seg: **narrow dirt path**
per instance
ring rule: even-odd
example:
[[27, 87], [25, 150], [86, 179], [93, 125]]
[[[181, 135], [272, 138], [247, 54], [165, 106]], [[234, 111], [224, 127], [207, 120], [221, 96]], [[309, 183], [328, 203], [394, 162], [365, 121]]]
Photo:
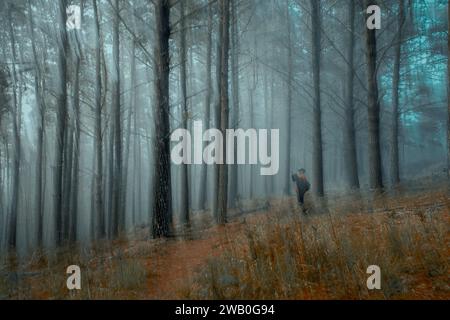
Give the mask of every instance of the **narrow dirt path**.
[[180, 298], [180, 288], [195, 275], [195, 273], [199, 268], [207, 263], [207, 259], [211, 256], [213, 252], [217, 252], [219, 247], [219, 241], [218, 237], [209, 237], [205, 239], [182, 241], [174, 241], [167, 244], [162, 254], [147, 260], [147, 268], [151, 271], [148, 281], [148, 298], [153, 299], [171, 299]]
[[[245, 231], [245, 224], [242, 223], [242, 219], [236, 219], [225, 226], [215, 226], [196, 234], [196, 238], [192, 239], [182, 239], [168, 240], [164, 245], [160, 247], [158, 254], [148, 258], [145, 263], [150, 271], [147, 281], [148, 289], [148, 299], [183, 299], [182, 288], [189, 284], [189, 281], [193, 279], [203, 267], [207, 265], [209, 259], [220, 255], [229, 247], [234, 240], [243, 236]], [[262, 218], [266, 215], [253, 213], [252, 215], [244, 217], [248, 221]]]

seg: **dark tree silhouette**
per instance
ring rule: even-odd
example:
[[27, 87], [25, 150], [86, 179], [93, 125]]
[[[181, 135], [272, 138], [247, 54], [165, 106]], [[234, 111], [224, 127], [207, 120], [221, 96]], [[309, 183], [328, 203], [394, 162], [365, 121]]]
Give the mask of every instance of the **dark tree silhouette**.
[[155, 0], [155, 7], [156, 33], [156, 40], [154, 52], [155, 66], [155, 125], [156, 129], [155, 134], [155, 143], [154, 147], [155, 163], [154, 192], [153, 222], [152, 233], [153, 237], [165, 237], [169, 235], [170, 227], [169, 222], [172, 214], [171, 197], [170, 145], [169, 96], [169, 72], [170, 54], [169, 49], [170, 27], [170, 0]]

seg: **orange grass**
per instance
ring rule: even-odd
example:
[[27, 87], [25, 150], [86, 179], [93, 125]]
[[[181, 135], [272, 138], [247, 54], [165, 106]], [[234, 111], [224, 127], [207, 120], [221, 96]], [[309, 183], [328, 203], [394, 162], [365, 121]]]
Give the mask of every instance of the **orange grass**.
[[[431, 191], [427, 193], [389, 196], [384, 194], [371, 198], [357, 194], [329, 197], [311, 210], [312, 215], [302, 216], [292, 199], [273, 199], [270, 211], [240, 215], [236, 212], [227, 226], [213, 226], [205, 214], [199, 215], [200, 221], [192, 220], [192, 230], [167, 240], [149, 240], [145, 228], [140, 236], [129, 237], [133, 240], [98, 243], [88, 251], [76, 247], [61, 249], [59, 253], [50, 255], [36, 254], [25, 264], [19, 264], [11, 257], [0, 269], [0, 298], [7, 299], [245, 299], [449, 299], [450, 215], [450, 201], [445, 191]], [[65, 269], [72, 264], [78, 264], [82, 271], [82, 291], [67, 291]], [[381, 290], [369, 291], [366, 286], [367, 277], [366, 270], [369, 265], [378, 265], [381, 269]]]
[[[450, 299], [449, 256], [450, 241], [449, 232], [450, 221], [449, 212], [449, 201], [444, 192], [419, 196], [389, 198], [385, 196], [378, 197], [372, 202], [373, 213], [354, 213], [361, 205], [358, 201], [349, 203], [340, 202], [345, 211], [336, 207], [325, 213], [305, 217], [289, 206], [281, 206], [263, 222], [246, 225], [246, 232], [236, 239], [221, 257], [212, 259], [193, 282], [183, 290], [186, 298], [203, 299]], [[368, 290], [366, 285], [367, 277], [366, 270], [369, 265], [378, 265], [381, 269], [381, 290]]]

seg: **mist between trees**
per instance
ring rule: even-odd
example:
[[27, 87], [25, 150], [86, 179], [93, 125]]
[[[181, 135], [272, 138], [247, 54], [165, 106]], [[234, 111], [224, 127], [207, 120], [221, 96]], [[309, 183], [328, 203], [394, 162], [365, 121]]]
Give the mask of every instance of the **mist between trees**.
[[[278, 174], [279, 168], [279, 129], [272, 129], [270, 135], [271, 137], [269, 146], [267, 129], [256, 130], [251, 128], [247, 130], [239, 129], [225, 129], [225, 136], [219, 129], [209, 129], [203, 133], [203, 126], [201, 121], [194, 121], [193, 127], [193, 138], [189, 131], [185, 129], [178, 129], [173, 132], [171, 136], [171, 142], [180, 142], [172, 148], [171, 155], [171, 159], [174, 164], [183, 165], [201, 164], [214, 165], [214, 164], [239, 165], [249, 164], [252, 165], [261, 164], [260, 174], [265, 176]], [[204, 141], [209, 143], [202, 149]], [[267, 154], [270, 148], [271, 154]], [[248, 150], [245, 148], [248, 144]]]
[[[326, 193], [360, 188], [364, 190], [390, 188], [405, 180], [432, 175], [445, 175], [447, 166], [448, 96], [448, 2], [443, 0], [330, 1], [326, 0], [192, 0], [185, 1], [148, 0], [5, 0], [0, 3], [0, 233], [2, 251], [10, 250], [25, 253], [41, 247], [49, 249], [72, 243], [88, 244], [97, 239], [113, 239], [144, 226], [152, 237], [169, 237], [174, 222], [189, 223], [193, 212], [213, 216], [219, 224], [227, 223], [227, 211], [246, 199], [268, 199], [292, 194], [291, 173], [301, 167], [305, 168], [312, 185], [312, 192], [319, 198]], [[177, 129], [191, 130], [195, 121], [201, 121], [205, 131], [216, 127], [223, 135], [227, 129], [279, 129], [279, 169], [273, 177], [260, 175], [261, 164], [251, 165], [220, 164], [176, 165], [171, 162], [171, 133]], [[366, 7], [379, 4], [382, 12], [381, 30], [368, 30]], [[80, 9], [79, 29], [73, 24], [67, 25], [69, 4]]]

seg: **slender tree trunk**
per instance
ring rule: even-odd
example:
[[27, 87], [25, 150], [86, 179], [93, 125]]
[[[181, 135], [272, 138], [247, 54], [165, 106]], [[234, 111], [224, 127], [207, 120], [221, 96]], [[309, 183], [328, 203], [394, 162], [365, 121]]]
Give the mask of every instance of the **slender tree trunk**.
[[[70, 189], [71, 189], [69, 205], [69, 229], [68, 236], [69, 242], [74, 243], [77, 239], [78, 208], [79, 183], [80, 175], [79, 170], [80, 164], [81, 126], [80, 103], [80, 71], [82, 60], [82, 48], [80, 42], [80, 34], [75, 30], [75, 35], [76, 49], [74, 55], [75, 60], [73, 86], [73, 107], [74, 117], [73, 150], [72, 154], [73, 158], [71, 186]], [[84, 3], [82, 0], [80, 11], [81, 17], [83, 16], [84, 8]]]
[[[141, 151], [137, 149], [138, 140], [140, 146], [140, 134], [137, 120], [138, 116], [138, 112], [137, 97], [138, 93], [137, 82], [136, 49], [136, 43], [133, 38], [132, 49], [132, 73], [131, 77], [132, 97], [130, 103], [132, 107], [134, 112], [132, 113], [133, 119], [133, 128], [134, 132], [133, 139], [133, 169], [132, 190], [132, 194], [131, 199], [132, 203], [131, 224], [134, 228], [136, 225], [137, 216], [136, 212], [137, 208], [135, 199], [139, 199], [140, 195], [136, 195], [136, 184], [141, 182], [141, 170], [139, 170], [139, 175], [137, 171], [138, 162], [140, 167], [141, 157]], [[136, 19], [137, 11], [136, 8], [133, 12], [132, 22], [133, 30], [136, 30]], [[140, 213], [140, 203], [138, 206]], [[127, 189], [125, 186], [125, 193]]]
[[[448, 167], [447, 174], [448, 172], [448, 177], [450, 180], [450, 59], [448, 58], [448, 86], [447, 90], [448, 98], [448, 120], [447, 129], [448, 157], [447, 155], [448, 161]], [[447, 39], [448, 43], [448, 57], [450, 56], [450, 4], [448, 4], [448, 35]]]
[[80, 78], [79, 80], [80, 72], [81, 58], [78, 56], [75, 63], [75, 74], [73, 99], [74, 113], [74, 123], [75, 127], [73, 147], [74, 148], [73, 152], [72, 185], [71, 200], [69, 220], [69, 241], [74, 242], [77, 240], [77, 231], [78, 209], [79, 178], [80, 149], [81, 126], [80, 109]]
[[[257, 62], [253, 60], [252, 76], [248, 78], [248, 83], [249, 105], [249, 111], [250, 129], [255, 127], [254, 123], [255, 115], [255, 105], [254, 101], [255, 93], [257, 89], [257, 74], [256, 76], [257, 70]], [[249, 188], [249, 198], [252, 199], [254, 198], [255, 179], [254, 178], [255, 174], [254, 165], [250, 165], [250, 173], [248, 182]], [[255, 60], [257, 60], [257, 49], [256, 36], [255, 34], [254, 48], [256, 52], [255, 55]], [[238, 154], [235, 152], [235, 156]]]
[[63, 219], [63, 240], [65, 241], [69, 240], [70, 220], [70, 201], [72, 193], [72, 174], [73, 162], [74, 140], [74, 119], [70, 119], [70, 123], [66, 131], [66, 138], [65, 144], [66, 146], [64, 154], [63, 179]]
[[[216, 49], [216, 56], [215, 73], [216, 77], [215, 82], [215, 93], [216, 91], [214, 106], [214, 127], [220, 129], [221, 123], [221, 86], [222, 64], [221, 66], [222, 58], [221, 59], [222, 52], [222, 48], [223, 44], [221, 40], [223, 37], [223, 25], [219, 20], [218, 27], [218, 39]], [[219, 195], [218, 197], [219, 187], [219, 164], [214, 164], [213, 169], [213, 196], [212, 209], [213, 215], [217, 222], [218, 218], [218, 203]], [[220, 13], [221, 4], [218, 0], [218, 8]]]
[[392, 115], [391, 150], [390, 176], [392, 185], [395, 186], [400, 183], [399, 164], [399, 127], [400, 123], [399, 104], [399, 93], [401, 60], [402, 38], [403, 27], [405, 20], [404, 0], [399, 0], [398, 28], [397, 39], [395, 47], [395, 54], [393, 76], [393, 95], [392, 99], [393, 105]]
[[[187, 65], [186, 30], [185, 7], [185, 1], [179, 1], [181, 14], [180, 23], [180, 75], [181, 97], [181, 105], [182, 129], [188, 129], [188, 118], [189, 114], [187, 92]], [[181, 190], [180, 199], [180, 203], [181, 223], [189, 223], [189, 175], [188, 164], [182, 164], [180, 169], [180, 186]]]
[[[187, 95], [189, 91], [193, 93], [198, 92], [195, 81], [196, 77], [196, 71], [194, 59], [194, 47], [192, 47], [190, 51], [188, 48], [188, 54], [189, 56], [188, 61], [188, 65], [191, 68], [187, 78]], [[197, 174], [196, 166], [188, 166], [188, 193], [187, 193], [189, 205], [189, 210], [191, 210], [195, 202], [192, 196], [195, 194], [196, 190], [197, 183], [195, 183], [195, 179], [191, 178]], [[194, 97], [197, 94], [193, 94], [191, 107], [189, 107], [189, 100], [192, 99], [188, 97], [188, 112], [193, 112], [195, 108]], [[192, 24], [187, 27], [189, 31], [188, 36], [190, 39], [194, 39], [194, 35], [192, 31]], [[192, 133], [193, 127], [193, 122], [189, 120], [192, 117], [188, 117], [188, 121], [187, 127]]]
[[66, 56], [68, 52], [68, 43], [66, 27], [67, 15], [66, 16], [67, 0], [61, 0], [59, 3], [59, 30], [58, 65], [60, 76], [58, 83], [59, 87], [58, 87], [56, 115], [56, 136], [54, 176], [54, 188], [55, 192], [54, 199], [54, 208], [56, 235], [56, 244], [61, 246], [63, 238], [63, 226], [62, 222], [63, 212], [63, 170], [64, 162], [65, 142], [68, 105], [67, 100], [67, 65]]
[[89, 224], [90, 239], [93, 241], [97, 239], [98, 238], [97, 234], [96, 209], [96, 173], [96, 160], [97, 156], [95, 152], [95, 132], [94, 134], [93, 139], [94, 149], [93, 147], [92, 162], [91, 166], [92, 170], [92, 175], [90, 181], [91, 181], [90, 188], [91, 195], [90, 202], [90, 226]]
[[[124, 164], [123, 173], [124, 171], [123, 180], [123, 189], [122, 212], [126, 212], [127, 195], [128, 185], [128, 172], [130, 155], [131, 143], [131, 132], [133, 113], [135, 113], [136, 105], [136, 52], [136, 48], [134, 38], [133, 40], [131, 54], [131, 58], [130, 95], [130, 100], [128, 113], [127, 126], [127, 131], [125, 144], [126, 148], [124, 159]], [[132, 223], [134, 226], [134, 216], [135, 214], [133, 210], [132, 215]], [[133, 194], [132, 200], [134, 196]]]
[[[221, 55], [220, 92], [220, 109], [221, 113], [220, 120], [220, 129], [224, 137], [222, 154], [224, 158], [226, 154], [226, 135], [225, 133], [229, 126], [229, 107], [228, 88], [229, 74], [228, 70], [229, 62], [228, 64], [229, 56], [229, 27], [230, 15], [229, 0], [219, 0], [221, 17], [220, 21], [222, 30], [221, 35]], [[228, 200], [227, 202], [228, 190], [228, 168], [226, 164], [219, 165], [218, 178], [219, 182], [218, 197], [218, 208], [217, 221], [219, 224], [223, 224], [227, 222], [227, 208]]]
[[119, 23], [120, 19], [119, 12], [119, 0], [114, 0], [113, 31], [113, 60], [114, 62], [112, 88], [112, 103], [114, 122], [114, 165], [113, 182], [112, 227], [112, 233], [113, 237], [117, 237], [120, 233], [124, 231], [125, 225], [125, 216], [121, 206], [122, 196], [122, 180], [123, 176], [122, 131], [121, 98], [120, 89], [121, 89], [120, 72], [120, 44]]
[[[380, 106], [378, 90], [377, 75], [377, 57], [376, 34], [376, 29], [371, 30], [365, 26], [366, 40], [366, 54], [367, 68], [368, 90], [368, 131], [369, 183], [371, 189], [383, 189], [381, 161], [380, 134]], [[365, 0], [365, 8], [371, 5], [376, 5], [376, 1], [372, 0]]]
[[[3, 153], [2, 146], [0, 143], [0, 186], [3, 186], [0, 190], [0, 252], [3, 248], [4, 240], [4, 225], [5, 227], [4, 214], [5, 210], [4, 203], [4, 189], [5, 185], [3, 171]], [[4, 99], [4, 96], [2, 84], [3, 79], [3, 72], [0, 68], [0, 99]], [[2, 120], [0, 117], [0, 124]]]
[[[6, 187], [6, 181], [3, 169], [8, 166], [7, 162], [5, 166], [3, 159], [7, 158], [3, 153], [4, 142], [6, 139], [3, 133], [0, 136], [0, 192], [0, 251], [2, 251], [4, 243], [5, 220], [5, 214], [6, 212], [4, 196]], [[7, 107], [7, 91], [8, 85], [6, 73], [4, 67], [0, 66], [0, 109], [5, 110]], [[3, 121], [3, 115], [4, 114], [0, 113], [0, 125]], [[4, 47], [2, 51], [5, 51]]]
[[169, 49], [170, 27], [170, 0], [155, 0], [156, 36], [154, 51], [155, 67], [155, 137], [154, 153], [155, 157], [154, 196], [154, 201], [152, 221], [152, 233], [153, 237], [165, 237], [169, 235], [172, 212], [171, 199], [171, 179], [170, 146], [169, 91], [169, 76], [170, 54]]
[[100, 32], [100, 22], [98, 12], [97, 0], [93, 0], [95, 32], [95, 117], [94, 140], [94, 151], [96, 155], [95, 180], [95, 191], [94, 195], [95, 199], [95, 212], [94, 210], [97, 233], [96, 231], [97, 237], [103, 238], [106, 235], [105, 230], [105, 216], [103, 192], [103, 144], [102, 121], [102, 90], [101, 67], [101, 55]]
[[37, 221], [37, 246], [40, 248], [43, 244], [43, 187], [43, 150], [45, 127], [45, 111], [41, 93], [43, 89], [41, 85], [41, 69], [36, 46], [36, 36], [34, 28], [34, 20], [31, 5], [31, 0], [27, 1], [30, 32], [34, 64], [35, 63], [34, 82], [36, 101], [36, 105], [38, 112], [37, 134], [36, 171], [36, 175], [35, 182], [36, 186], [35, 197], [35, 206]]
[[122, 181], [123, 185], [123, 189], [121, 203], [122, 209], [121, 207], [121, 212], [126, 212], [127, 197], [128, 175], [129, 160], [130, 156], [131, 140], [131, 127], [134, 108], [132, 102], [129, 107], [127, 118], [127, 124], [125, 140], [125, 148], [123, 168], [123, 179]]
[[105, 218], [107, 221], [108, 238], [114, 238], [115, 219], [113, 216], [114, 191], [114, 175], [115, 171], [114, 158], [114, 122], [110, 120], [108, 124], [109, 133], [107, 151], [106, 149], [105, 157], [107, 157], [108, 165], [107, 164], [108, 177], [107, 181], [104, 182], [107, 183], [107, 214]]
[[[205, 104], [205, 122], [204, 120], [205, 127], [204, 129], [205, 131], [209, 129], [211, 120], [211, 110], [212, 88], [212, 47], [213, 17], [212, 5], [209, 1], [208, 6], [208, 26], [207, 37], [206, 60], [206, 80], [205, 80], [207, 88], [206, 87]], [[199, 195], [199, 201], [200, 209], [207, 209], [207, 187], [208, 183], [207, 176], [208, 168], [207, 170], [207, 165], [203, 165], [201, 173]]]
[[17, 221], [19, 197], [20, 177], [21, 152], [20, 119], [20, 103], [17, 96], [18, 84], [16, 66], [17, 61], [16, 44], [14, 29], [13, 30], [12, 13], [11, 8], [9, 8], [8, 17], [9, 15], [9, 29], [11, 45], [11, 52], [13, 61], [12, 66], [12, 90], [13, 92], [12, 97], [13, 101], [12, 106], [12, 113], [13, 123], [12, 128], [14, 145], [13, 162], [12, 191], [11, 202], [9, 217], [9, 239], [8, 243], [11, 248], [15, 248], [17, 241]]
[[292, 106], [292, 97], [293, 75], [293, 58], [292, 45], [293, 47], [292, 38], [292, 22], [290, 17], [289, 6], [289, 0], [286, 0], [286, 13], [287, 33], [288, 41], [287, 54], [288, 54], [287, 61], [288, 65], [287, 76], [287, 107], [286, 138], [286, 162], [284, 178], [285, 183], [283, 192], [286, 196], [291, 194], [291, 178], [290, 180], [291, 172], [291, 128], [292, 124], [291, 120]]
[[[142, 213], [142, 155], [141, 148], [142, 148], [140, 132], [141, 131], [140, 122], [138, 122], [138, 114], [140, 117], [139, 106], [137, 103], [135, 107], [134, 120], [135, 137], [134, 144], [134, 168], [133, 172], [134, 177], [133, 181], [135, 187], [137, 183], [137, 190], [135, 189], [136, 192], [132, 192], [135, 198], [135, 202], [137, 202], [136, 210], [133, 210], [134, 219], [135, 223], [140, 222]], [[137, 209], [138, 215], [135, 214]]]
[[[137, 154], [137, 150], [136, 145], [137, 138], [135, 135], [133, 142], [133, 163], [132, 180], [131, 209], [131, 224], [133, 228], [135, 228], [137, 219], [136, 220], [137, 215], [136, 212], [137, 208], [136, 204], [137, 194], [136, 186], [138, 178], [137, 171], [137, 162], [138, 160], [136, 154]], [[136, 115], [134, 115], [134, 122], [132, 123], [136, 124]], [[134, 126], [135, 130], [136, 126]]]
[[[5, 199], [9, 199], [10, 190], [10, 174], [11, 176], [10, 169], [10, 153], [6, 136], [3, 136], [3, 146], [5, 158], [4, 162], [5, 170], [5, 175], [3, 180], [5, 186], [3, 195]], [[3, 236], [1, 240], [6, 245], [9, 243], [8, 234], [9, 223], [8, 218], [9, 212], [8, 201], [6, 200], [4, 203], [5, 211], [4, 218], [3, 216], [4, 225], [2, 225]]]
[[[275, 101], [276, 103], [275, 94], [275, 83], [276, 79], [273, 70], [271, 70], [271, 75], [270, 79], [271, 81], [270, 88], [271, 96], [270, 107], [271, 111], [270, 118], [270, 128], [274, 128], [275, 126], [275, 117], [274, 113], [276, 109], [276, 106]], [[270, 193], [273, 195], [277, 194], [276, 193], [276, 175], [270, 177], [270, 188], [271, 186]], [[273, 46], [272, 51], [272, 57], [275, 57], [275, 50]]]
[[[263, 77], [264, 85], [264, 100], [265, 120], [265, 124], [268, 131], [269, 132], [270, 132], [271, 126], [271, 113], [269, 99], [269, 89], [267, 71], [264, 71], [264, 79]], [[265, 185], [264, 183], [265, 193], [266, 197], [271, 197], [272, 195], [272, 182], [273, 182], [271, 177], [265, 177]], [[268, 146], [268, 153], [272, 152], [270, 144]]]
[[137, 211], [140, 215], [141, 208], [140, 200], [140, 189], [135, 187], [141, 185], [141, 174], [140, 165], [141, 161], [140, 140], [140, 129], [138, 126], [137, 118], [138, 118], [137, 112], [138, 113], [137, 105], [135, 105], [135, 111], [133, 115], [133, 126], [134, 130], [133, 149], [133, 172], [132, 203], [132, 226], [135, 227], [137, 223], [138, 219]]
[[347, 57], [348, 61], [346, 99], [345, 117], [346, 121], [344, 135], [344, 141], [346, 148], [345, 166], [346, 166], [347, 181], [351, 189], [359, 189], [360, 185], [359, 182], [357, 158], [356, 136], [355, 121], [354, 117], [355, 112], [354, 95], [354, 76], [355, 72], [354, 65], [355, 30], [355, 17], [356, 13], [355, 0], [350, 0], [348, 6], [348, 15], [350, 26], [348, 52]]
[[314, 92], [313, 127], [313, 156], [312, 160], [313, 164], [313, 190], [316, 196], [322, 197], [324, 194], [323, 167], [322, 129], [321, 102], [321, 77], [320, 73], [321, 63], [321, 34], [320, 1], [315, 0], [311, 0], [312, 44], [312, 57], [313, 79]]
[[[240, 109], [239, 102], [239, 95], [240, 91], [239, 84], [239, 32], [238, 23], [237, 2], [236, 0], [232, 0], [231, 5], [231, 60], [232, 82], [232, 104], [233, 108], [232, 117], [232, 127], [237, 130], [238, 126]], [[234, 164], [229, 166], [230, 170], [229, 195], [229, 207], [232, 208], [236, 207], [238, 199], [238, 176], [237, 153], [237, 144], [234, 144]]]
[[[6, 159], [5, 160], [6, 165], [5, 182], [6, 187], [5, 190], [6, 199], [10, 199], [11, 197], [11, 183], [12, 177], [11, 170], [11, 153], [8, 146], [8, 141], [6, 137], [4, 139], [4, 146]], [[9, 227], [10, 226], [6, 225], [5, 225], [5, 229], [6, 233]], [[9, 218], [8, 214], [10, 213], [8, 211], [6, 218], [5, 216], [5, 220]], [[7, 202], [6, 207], [8, 209], [9, 209], [8, 204]], [[10, 221], [5, 221], [7, 223], [6, 224]]]

